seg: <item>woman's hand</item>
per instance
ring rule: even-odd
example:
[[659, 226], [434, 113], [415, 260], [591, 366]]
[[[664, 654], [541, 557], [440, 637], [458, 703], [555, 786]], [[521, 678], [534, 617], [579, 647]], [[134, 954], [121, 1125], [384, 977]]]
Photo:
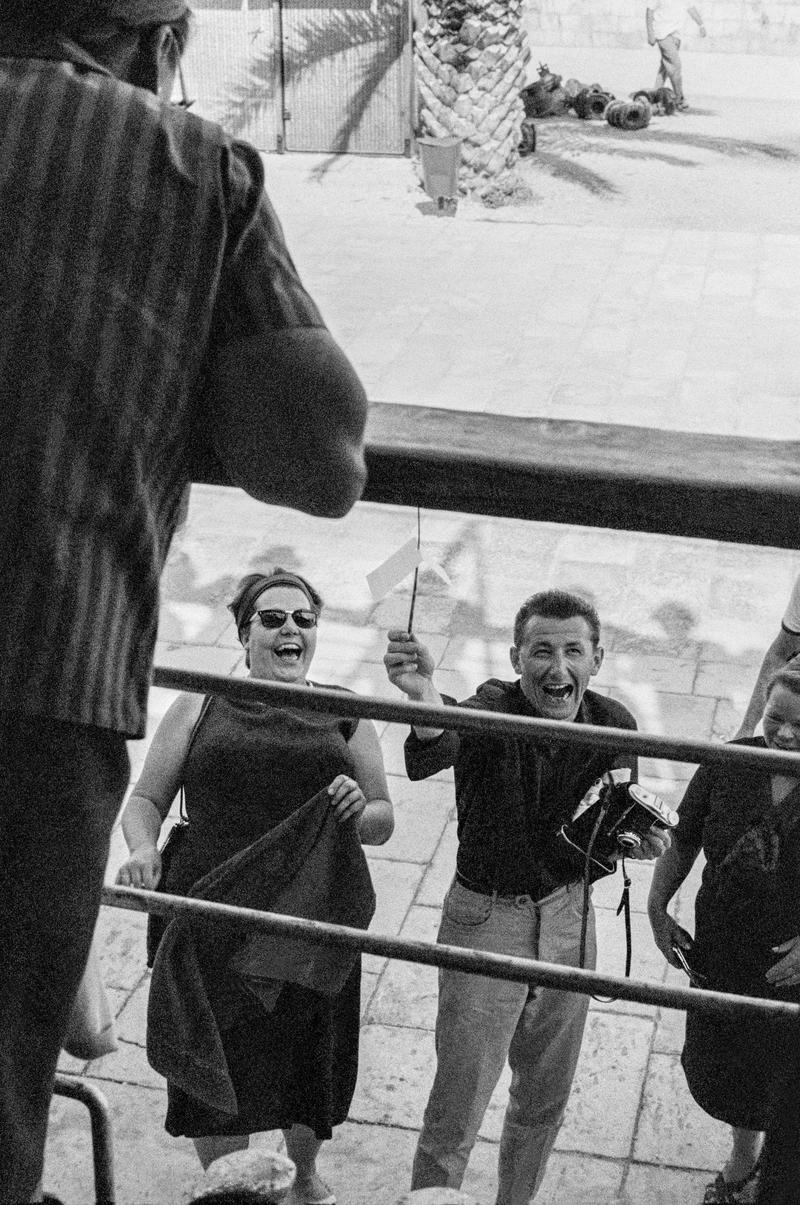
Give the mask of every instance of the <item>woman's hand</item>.
[[340, 773], [327, 788], [330, 798], [330, 804], [339, 823], [349, 819], [359, 819], [367, 804], [366, 798], [358, 783], [352, 778]]
[[147, 843], [140, 846], [131, 852], [129, 859], [121, 867], [116, 876], [116, 884], [148, 890], [155, 890], [160, 879], [162, 866], [160, 853], [155, 845]]
[[655, 943], [669, 964], [681, 970], [681, 965], [674, 952], [672, 947], [677, 946], [687, 952], [691, 949], [693, 942], [689, 933], [679, 925], [666, 909], [650, 909], [648, 913]]
[[770, 968], [765, 977], [768, 982], [774, 987], [784, 988], [797, 986], [800, 982], [800, 935], [777, 946], [773, 947], [773, 952], [785, 955]]

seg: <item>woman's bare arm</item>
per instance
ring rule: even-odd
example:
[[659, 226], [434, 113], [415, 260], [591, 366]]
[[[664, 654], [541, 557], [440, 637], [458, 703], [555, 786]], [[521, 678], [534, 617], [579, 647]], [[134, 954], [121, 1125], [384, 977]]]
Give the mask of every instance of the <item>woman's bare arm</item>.
[[203, 704], [203, 696], [196, 694], [181, 694], [170, 707], [156, 730], [139, 779], [123, 811], [121, 826], [131, 855], [118, 872], [117, 882], [122, 885], [154, 889], [160, 879], [161, 861], [157, 846], [160, 829], [182, 782], [184, 766], [193, 730]]
[[394, 813], [389, 794], [382, 753], [374, 724], [370, 720], [361, 719], [348, 746], [354, 762], [354, 775], [367, 801], [358, 822], [362, 844], [383, 844], [391, 837], [394, 827]]

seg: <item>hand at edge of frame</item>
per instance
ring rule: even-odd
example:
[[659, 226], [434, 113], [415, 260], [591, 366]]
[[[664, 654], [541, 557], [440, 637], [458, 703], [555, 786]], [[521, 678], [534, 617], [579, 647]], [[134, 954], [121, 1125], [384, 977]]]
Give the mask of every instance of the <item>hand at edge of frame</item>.
[[784, 988], [797, 986], [800, 982], [800, 935], [773, 947], [773, 951], [784, 956], [767, 971], [765, 978], [774, 987]]
[[122, 865], [117, 873], [115, 881], [118, 885], [148, 890], [155, 890], [161, 877], [162, 864], [160, 852], [154, 845], [147, 844], [139, 847], [131, 852], [127, 861]]

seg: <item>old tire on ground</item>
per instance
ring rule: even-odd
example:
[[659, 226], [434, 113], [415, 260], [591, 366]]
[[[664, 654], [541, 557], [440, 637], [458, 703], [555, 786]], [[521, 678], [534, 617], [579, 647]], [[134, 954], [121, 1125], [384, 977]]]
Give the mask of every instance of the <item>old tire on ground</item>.
[[620, 117], [620, 128], [631, 131], [644, 129], [649, 125], [652, 115], [652, 109], [650, 104], [647, 100], [641, 99], [625, 105]]
[[676, 97], [671, 88], [663, 87], [656, 90], [651, 98], [653, 102], [659, 105], [665, 115], [673, 115], [676, 110]]
[[521, 138], [518, 149], [520, 155], [523, 156], [534, 153], [536, 149], [536, 127], [534, 122], [530, 117], [523, 120], [521, 128]]
[[607, 106], [613, 99], [608, 93], [593, 92], [585, 88], [575, 99], [573, 103], [577, 116], [584, 120], [597, 120], [603, 118]]

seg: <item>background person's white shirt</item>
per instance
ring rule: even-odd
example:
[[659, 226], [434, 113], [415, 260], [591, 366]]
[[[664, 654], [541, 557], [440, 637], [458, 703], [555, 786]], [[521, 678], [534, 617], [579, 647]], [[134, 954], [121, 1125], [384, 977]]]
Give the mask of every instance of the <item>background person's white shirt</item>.
[[680, 34], [684, 23], [687, 6], [674, 0], [656, 0], [649, 6], [653, 14], [653, 35], [658, 42], [671, 34]]

